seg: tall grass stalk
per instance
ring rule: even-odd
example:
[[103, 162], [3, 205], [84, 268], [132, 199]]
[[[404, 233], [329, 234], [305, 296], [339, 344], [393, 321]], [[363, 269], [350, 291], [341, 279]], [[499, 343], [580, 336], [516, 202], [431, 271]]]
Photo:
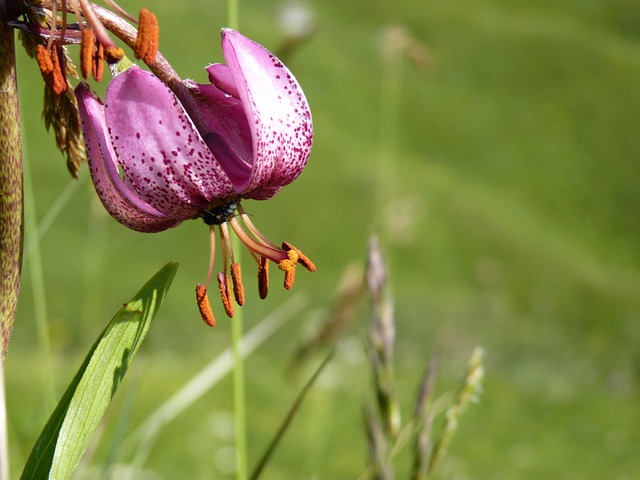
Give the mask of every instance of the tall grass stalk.
[[[133, 462], [138, 467], [142, 466], [156, 439], [164, 427], [187, 409], [213, 387], [237, 365], [233, 350], [229, 348], [222, 353], [195, 375], [179, 390], [150, 415], [130, 436], [126, 438], [120, 447], [120, 452], [129, 452], [136, 448], [136, 455]], [[242, 358], [247, 357], [288, 321], [293, 318], [307, 305], [308, 300], [299, 292], [293, 296], [269, 315], [264, 318], [243, 337], [239, 343], [239, 352]]]
[[[233, 376], [234, 404], [234, 422], [236, 457], [236, 478], [240, 480], [245, 480], [248, 475], [248, 467], [246, 439], [246, 410], [244, 365], [242, 347], [243, 325], [243, 309], [241, 308], [236, 310], [234, 316], [231, 320], [231, 345], [234, 363]], [[241, 263], [240, 255], [242, 250], [242, 246], [237, 236], [233, 236], [232, 243], [236, 262]]]

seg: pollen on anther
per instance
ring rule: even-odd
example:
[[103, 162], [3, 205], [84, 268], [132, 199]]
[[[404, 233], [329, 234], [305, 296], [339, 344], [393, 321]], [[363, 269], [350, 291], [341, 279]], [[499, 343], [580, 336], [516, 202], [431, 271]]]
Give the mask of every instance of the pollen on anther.
[[282, 242], [282, 246], [283, 250], [288, 251], [293, 250], [297, 252], [298, 258], [298, 262], [304, 267], [311, 272], [315, 272], [316, 268], [315, 264], [305, 255], [297, 248], [287, 242]]
[[294, 284], [295, 278], [295, 273], [296, 271], [295, 266], [285, 271], [284, 284], [284, 288], [287, 290], [291, 290]]
[[207, 291], [205, 286], [201, 284], [196, 284], [196, 298], [199, 311], [204, 322], [211, 327], [215, 327], [216, 323], [210, 303], [208, 298]]
[[82, 31], [81, 48], [80, 59], [82, 76], [86, 79], [92, 74], [94, 57], [95, 37], [93, 32], [88, 28], [84, 28]]
[[230, 283], [229, 278], [226, 273], [220, 272], [217, 277], [220, 292], [222, 301], [226, 313], [231, 319], [234, 314], [234, 309]]
[[259, 297], [264, 300], [268, 294], [269, 284], [268, 259], [261, 256], [259, 260], [258, 277], [258, 283]]
[[230, 268], [231, 277], [233, 286], [234, 295], [236, 302], [239, 306], [243, 306], [245, 302], [244, 288], [242, 283], [241, 272], [241, 268], [239, 263], [231, 263]]
[[159, 45], [159, 28], [156, 16], [146, 8], [142, 8], [140, 12], [138, 28], [138, 33], [134, 50], [135, 58], [142, 59], [147, 65], [154, 63]]
[[61, 56], [63, 55], [60, 45], [53, 44], [52, 48], [50, 53], [45, 46], [40, 44], [36, 48], [36, 58], [44, 80], [47, 85], [56, 95], [60, 95], [67, 91], [68, 86], [63, 68]]
[[106, 61], [111, 65], [116, 63], [120, 61], [124, 56], [124, 51], [122, 48], [114, 46], [107, 46], [104, 50]]
[[104, 58], [104, 48], [102, 44], [98, 42], [94, 52], [93, 64], [93, 68], [92, 73], [93, 77], [96, 82], [101, 82], [104, 70], [104, 66], [103, 62]]

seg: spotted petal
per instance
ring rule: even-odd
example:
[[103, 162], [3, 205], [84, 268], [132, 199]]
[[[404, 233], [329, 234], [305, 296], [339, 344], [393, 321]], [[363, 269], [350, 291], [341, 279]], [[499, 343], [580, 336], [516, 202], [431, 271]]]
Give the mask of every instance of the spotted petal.
[[127, 180], [141, 197], [157, 210], [173, 217], [186, 218], [196, 216], [199, 210], [206, 208], [212, 199], [227, 196], [232, 192], [231, 182], [216, 160], [178, 100], [168, 87], [152, 74], [134, 66], [115, 78], [108, 87], [105, 104], [106, 120], [110, 128], [110, 137]]
[[[234, 184], [235, 189], [250, 198], [268, 198], [268, 192], [275, 192], [298, 177], [305, 166], [311, 150], [313, 131], [309, 106], [302, 90], [290, 71], [272, 54], [262, 46], [233, 30], [223, 29], [222, 34], [222, 52], [245, 112], [252, 137], [252, 158], [246, 160], [251, 166], [251, 171], [242, 184]], [[207, 69], [211, 78], [222, 86], [229, 83], [226, 73], [221, 76], [219, 66], [212, 65]]]
[[117, 158], [109, 139], [103, 104], [95, 95], [86, 83], [82, 83], [74, 90], [78, 103], [79, 113], [81, 118], [92, 179], [99, 197], [107, 211], [118, 221], [129, 228], [143, 232], [160, 232], [181, 223], [182, 219], [176, 219], [158, 211], [142, 200], [138, 196], [122, 179], [118, 173]]

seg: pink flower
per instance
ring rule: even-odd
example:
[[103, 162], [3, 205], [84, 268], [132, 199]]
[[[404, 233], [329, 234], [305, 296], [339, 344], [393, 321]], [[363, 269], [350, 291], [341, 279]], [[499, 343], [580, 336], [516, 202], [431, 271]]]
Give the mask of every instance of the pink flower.
[[[213, 229], [218, 224], [225, 244], [229, 244], [227, 222], [256, 257], [275, 261], [285, 272], [294, 271], [295, 262], [314, 268], [299, 251], [288, 244], [278, 247], [269, 242], [257, 231], [240, 205], [242, 199], [268, 199], [300, 175], [311, 152], [313, 130], [309, 105], [298, 83], [289, 70], [265, 48], [235, 31], [226, 28], [222, 32], [222, 52], [227, 64], [214, 64], [207, 67], [210, 85], [185, 82], [193, 94], [195, 109], [188, 113], [173, 92], [154, 75], [134, 66], [117, 76], [108, 86], [104, 105], [85, 82], [75, 89], [94, 186], [105, 208], [119, 222], [131, 229], [143, 232], [158, 232], [175, 226], [187, 219], [202, 218]], [[228, 284], [227, 257], [233, 262], [233, 253], [225, 248], [225, 267], [219, 282]], [[290, 278], [288, 289], [293, 281], [292, 273], [286, 273]]]

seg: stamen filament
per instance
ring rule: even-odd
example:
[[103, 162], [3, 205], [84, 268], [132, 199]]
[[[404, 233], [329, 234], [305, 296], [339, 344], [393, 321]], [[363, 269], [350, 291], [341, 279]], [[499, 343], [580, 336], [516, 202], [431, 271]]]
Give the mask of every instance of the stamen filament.
[[222, 226], [219, 230], [220, 237], [222, 245], [223, 271], [226, 276], [228, 269], [228, 264], [229, 252], [231, 248], [230, 241], [228, 233], [228, 229], [223, 229]]
[[52, 5], [51, 21], [50, 32], [49, 38], [46, 47], [47, 51], [51, 51], [53, 45], [54, 35], [57, 28], [57, 2], [53, 2]]
[[251, 233], [265, 245], [272, 247], [270, 248], [278, 249], [277, 245], [272, 242], [258, 230], [254, 223], [251, 221], [249, 216], [239, 204], [238, 209], [245, 224]]
[[206, 282], [206, 288], [208, 289], [212, 275], [214, 265], [215, 257], [215, 231], [213, 227], [214, 226], [210, 226], [210, 255], [207, 275]]
[[277, 263], [287, 258], [287, 257], [282, 250], [270, 247], [257, 242], [246, 233], [236, 218], [234, 216], [228, 220], [232, 228], [238, 237], [249, 250], [253, 251], [259, 255]]
[[116, 46], [112, 40], [103, 24], [99, 19], [89, 0], [78, 0], [78, 1], [82, 8], [82, 14], [87, 21], [87, 22], [93, 29], [97, 39], [103, 45], [108, 63], [113, 64], [118, 62], [124, 56], [124, 52], [122, 48]]

